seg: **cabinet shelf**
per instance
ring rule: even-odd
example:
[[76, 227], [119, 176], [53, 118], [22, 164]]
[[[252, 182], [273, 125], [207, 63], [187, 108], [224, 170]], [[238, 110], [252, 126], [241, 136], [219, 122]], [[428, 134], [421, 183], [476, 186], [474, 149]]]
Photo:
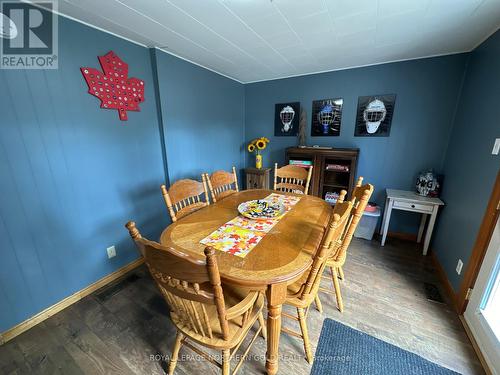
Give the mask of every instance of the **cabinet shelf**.
[[349, 174], [350, 172], [351, 171], [338, 170], [330, 169], [326, 169], [325, 167], [325, 172], [329, 172], [342, 173]]
[[338, 188], [348, 190], [349, 188], [349, 186], [338, 184], [323, 183], [324, 188], [325, 187]]
[[[287, 165], [291, 160], [303, 160], [312, 161], [313, 169], [309, 193], [320, 198], [324, 198], [324, 193], [331, 189], [338, 192], [343, 189], [347, 190], [349, 197], [352, 193], [355, 180], [357, 163], [359, 156], [359, 149], [343, 149], [327, 148], [327, 149], [308, 147], [303, 148], [291, 147], [286, 149], [286, 161]], [[347, 170], [326, 169], [327, 165], [339, 165], [347, 167]]]

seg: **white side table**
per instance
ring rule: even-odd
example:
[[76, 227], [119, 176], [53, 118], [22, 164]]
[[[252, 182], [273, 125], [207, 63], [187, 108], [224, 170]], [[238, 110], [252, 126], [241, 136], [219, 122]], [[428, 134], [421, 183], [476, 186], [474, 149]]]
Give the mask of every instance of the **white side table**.
[[380, 232], [382, 236], [381, 245], [384, 246], [389, 226], [391, 214], [393, 209], [415, 212], [422, 214], [420, 225], [417, 238], [417, 242], [420, 244], [428, 215], [430, 215], [430, 218], [427, 231], [425, 237], [423, 249], [423, 255], [427, 254], [428, 249], [434, 225], [437, 215], [439, 207], [445, 203], [438, 198], [424, 197], [412, 191], [408, 191], [391, 189], [386, 189], [387, 196], [382, 224]]

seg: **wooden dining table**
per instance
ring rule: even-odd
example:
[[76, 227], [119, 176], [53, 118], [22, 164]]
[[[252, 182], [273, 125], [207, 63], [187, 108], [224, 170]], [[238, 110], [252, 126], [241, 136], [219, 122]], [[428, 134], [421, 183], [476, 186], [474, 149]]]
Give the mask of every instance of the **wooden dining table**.
[[[320, 245], [325, 229], [332, 213], [332, 207], [320, 198], [305, 195], [299, 201], [262, 239], [244, 258], [221, 251], [217, 251], [217, 259], [222, 281], [228, 284], [253, 290], [261, 290], [266, 292], [268, 313], [267, 322], [267, 340], [266, 369], [268, 374], [276, 374], [278, 370], [279, 340], [281, 329], [281, 310], [287, 294], [287, 286], [299, 278], [312, 264], [312, 255]], [[167, 227], [161, 235], [161, 244], [174, 247], [200, 259], [204, 259], [203, 253], [205, 246], [199, 242], [224, 224], [238, 215], [237, 205], [245, 201], [264, 198], [274, 192], [270, 190], [247, 190], [232, 194], [224, 199], [199, 210], [181, 219]]]

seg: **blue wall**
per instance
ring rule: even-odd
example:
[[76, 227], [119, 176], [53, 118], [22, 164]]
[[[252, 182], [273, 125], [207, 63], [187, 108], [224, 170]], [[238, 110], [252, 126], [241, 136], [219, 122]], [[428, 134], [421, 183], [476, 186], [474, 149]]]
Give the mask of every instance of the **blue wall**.
[[500, 137], [500, 128], [498, 116], [498, 109], [500, 101], [500, 31], [497, 32], [470, 54], [463, 88], [460, 98], [455, 122], [444, 165], [445, 181], [442, 195], [447, 204], [443, 210], [436, 230], [435, 247], [439, 260], [443, 266], [454, 288], [458, 290], [463, 275], [457, 275], [455, 268], [459, 257], [467, 265], [487, 204], [492, 192], [494, 182], [500, 166], [499, 157], [491, 154], [495, 138]]
[[170, 181], [186, 178], [200, 179], [200, 173], [221, 169], [230, 170], [233, 165], [239, 169], [244, 167], [244, 153], [242, 145], [244, 137], [244, 85], [215, 73], [157, 50], [156, 57], [162, 116], [164, 120], [164, 133]]
[[[148, 49], [60, 17], [59, 22], [59, 69], [51, 71], [0, 70], [0, 85], [2, 92], [0, 103], [0, 294], [0, 333], [136, 259], [138, 254], [123, 225], [132, 218], [146, 237], [157, 239], [169, 220], [158, 186], [166, 180], [198, 176], [202, 172], [233, 166], [243, 167], [244, 111], [244, 88], [241, 84], [172, 56], [158, 51], [152, 57]], [[110, 51], [116, 52], [129, 66], [129, 74], [146, 81], [145, 102], [140, 105], [141, 113], [130, 112], [128, 122], [120, 122], [117, 111], [100, 109], [98, 99], [88, 94], [86, 84], [79, 69], [84, 66], [100, 68], [97, 57]], [[169, 164], [169, 176], [165, 176], [160, 133], [165, 133], [166, 154]], [[117, 256], [111, 260], [107, 259], [106, 248], [112, 245], [117, 247]], [[161, 117], [157, 110], [158, 99], [154, 89], [157, 83], [161, 96]]]
[[[7, 329], [136, 259], [138, 255], [123, 226], [126, 221], [133, 218], [146, 235], [156, 238], [166, 223], [166, 216], [158, 186], [164, 179], [153, 86], [153, 78], [148, 49], [59, 17], [59, 70], [0, 70], [0, 85], [2, 92], [0, 103], [0, 298], [0, 331]], [[99, 100], [87, 93], [87, 87], [79, 69], [83, 66], [101, 68], [96, 56], [105, 54], [112, 49], [129, 64], [129, 74], [145, 80], [145, 102], [140, 105], [141, 112], [131, 112], [127, 122], [120, 122], [117, 111], [99, 109]], [[105, 248], [116, 244], [117, 256], [109, 261]]]
[[[358, 173], [375, 186], [374, 200], [381, 204], [385, 201], [385, 188], [413, 189], [416, 176], [419, 171], [430, 168], [440, 171], [443, 163], [467, 55], [461, 54], [451, 56], [402, 62], [264, 82], [246, 85], [246, 128], [245, 137], [247, 141], [260, 136], [267, 136], [271, 141], [264, 154], [265, 165], [270, 166], [275, 162], [283, 163], [285, 158], [285, 148], [297, 144], [296, 137], [274, 137], [274, 104], [290, 101], [300, 101], [308, 116], [308, 145], [316, 144], [324, 146], [360, 148]], [[390, 137], [353, 137], [358, 96], [393, 93], [397, 95]], [[340, 137], [310, 137], [312, 100], [338, 97], [345, 99]], [[395, 212], [389, 230], [416, 233], [419, 217], [410, 213]], [[253, 157], [247, 157], [247, 166], [254, 163]]]
[[[265, 156], [266, 165], [284, 160], [284, 149], [295, 144], [295, 138], [273, 137], [274, 103], [300, 100], [311, 118], [311, 100], [339, 96], [345, 98], [341, 137], [308, 138], [308, 143], [361, 149], [358, 173], [376, 185], [375, 200], [382, 204], [385, 187], [412, 189], [415, 175], [420, 170], [431, 167], [442, 171], [467, 55], [460, 55], [413, 61], [244, 85], [159, 51], [152, 54], [145, 48], [60, 17], [59, 69], [54, 71], [0, 70], [0, 233], [0, 333], [137, 258], [138, 254], [122, 225], [133, 218], [146, 236], [156, 239], [169, 220], [158, 187], [163, 181], [189, 177], [199, 178], [201, 172], [245, 166], [244, 141], [264, 135], [272, 140]], [[476, 234], [499, 162], [490, 155], [496, 118], [492, 112], [499, 101], [499, 38], [498, 34], [472, 54], [444, 169], [446, 176], [444, 196], [448, 203], [436, 234], [438, 254], [455, 286], [458, 282], [451, 271], [458, 256], [467, 261], [473, 239], [465, 230], [459, 235], [455, 228], [468, 228]], [[130, 112], [128, 122], [119, 121], [117, 112], [99, 109], [99, 100], [89, 95], [79, 68], [83, 66], [99, 67], [97, 56], [113, 50], [129, 64], [131, 75], [145, 80], [146, 90], [140, 113]], [[391, 137], [370, 139], [353, 137], [357, 96], [379, 93], [397, 93]], [[414, 231], [416, 217], [395, 219], [396, 230]], [[463, 196], [474, 189], [478, 193], [478, 206], [464, 206]], [[105, 248], [111, 245], [117, 246], [117, 256], [109, 261]], [[168, 164], [167, 177], [164, 170], [162, 143]], [[459, 168], [465, 162], [469, 166], [467, 178]]]

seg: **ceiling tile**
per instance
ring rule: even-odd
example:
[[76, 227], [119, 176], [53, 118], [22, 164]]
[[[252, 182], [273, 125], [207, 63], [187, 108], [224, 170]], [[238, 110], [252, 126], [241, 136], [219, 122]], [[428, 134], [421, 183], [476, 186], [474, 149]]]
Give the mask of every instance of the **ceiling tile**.
[[457, 13], [461, 13], [465, 12], [469, 15], [473, 13], [474, 11], [484, 0], [431, 0], [427, 10], [427, 15], [448, 15], [448, 17], [452, 16]]
[[360, 32], [360, 31], [371, 30], [376, 27], [377, 21], [376, 10], [371, 10], [360, 13], [354, 14], [342, 17], [336, 17], [334, 21], [336, 33], [339, 36], [347, 35]]
[[147, 46], [158, 46], [198, 64], [244, 82], [262, 80], [329, 70], [451, 53], [469, 51], [500, 27], [500, 0], [271, 0], [60, 0], [59, 9], [61, 13]]
[[300, 36], [301, 34], [309, 32], [311, 29], [311, 25], [314, 25], [313, 31], [327, 34], [325, 33], [332, 33], [334, 27], [332, 21], [328, 12], [321, 12], [305, 17], [295, 19], [288, 21], [293, 30]]
[[349, 0], [325, 0], [327, 7], [333, 18], [343, 17], [347, 17], [366, 12], [373, 13], [377, 13], [377, 0], [355, 0], [357, 1]]
[[301, 41], [300, 41], [295, 33], [291, 31], [289, 31], [270, 37], [267, 40], [272, 47], [278, 50], [292, 46], [296, 46], [300, 45]]
[[[221, 2], [229, 8], [236, 14], [240, 17], [245, 20], [252, 19], [256, 19], [273, 14], [277, 15], [278, 11], [270, 0], [253, 0], [249, 1], [235, 0], [222, 0]], [[206, 3], [210, 3], [210, 1], [206, 1]], [[196, 0], [196, 2], [201, 2], [198, 0]]]
[[298, 19], [308, 17], [314, 15], [318, 13], [323, 13], [327, 11], [326, 3], [322, 0], [309, 0], [305, 1], [301, 0], [274, 0], [272, 3], [289, 19]]
[[384, 17], [396, 15], [403, 15], [410, 12], [425, 12], [427, 9], [431, 0], [406, 1], [398, 0], [378, 0], [378, 17]]
[[[377, 45], [387, 45], [399, 43], [411, 40], [414, 38], [419, 38], [424, 29], [420, 23], [414, 22], [410, 22], [405, 18], [394, 15], [395, 16], [383, 17], [378, 18], [377, 22], [376, 39], [375, 41]], [[422, 13], [418, 11], [410, 13], [409, 16], [420, 20], [422, 17]]]
[[285, 33], [285, 32], [290, 31], [290, 27], [284, 17], [280, 14], [274, 15], [274, 14], [255, 19], [249, 20], [247, 23], [257, 34], [263, 37], [270, 37]]

